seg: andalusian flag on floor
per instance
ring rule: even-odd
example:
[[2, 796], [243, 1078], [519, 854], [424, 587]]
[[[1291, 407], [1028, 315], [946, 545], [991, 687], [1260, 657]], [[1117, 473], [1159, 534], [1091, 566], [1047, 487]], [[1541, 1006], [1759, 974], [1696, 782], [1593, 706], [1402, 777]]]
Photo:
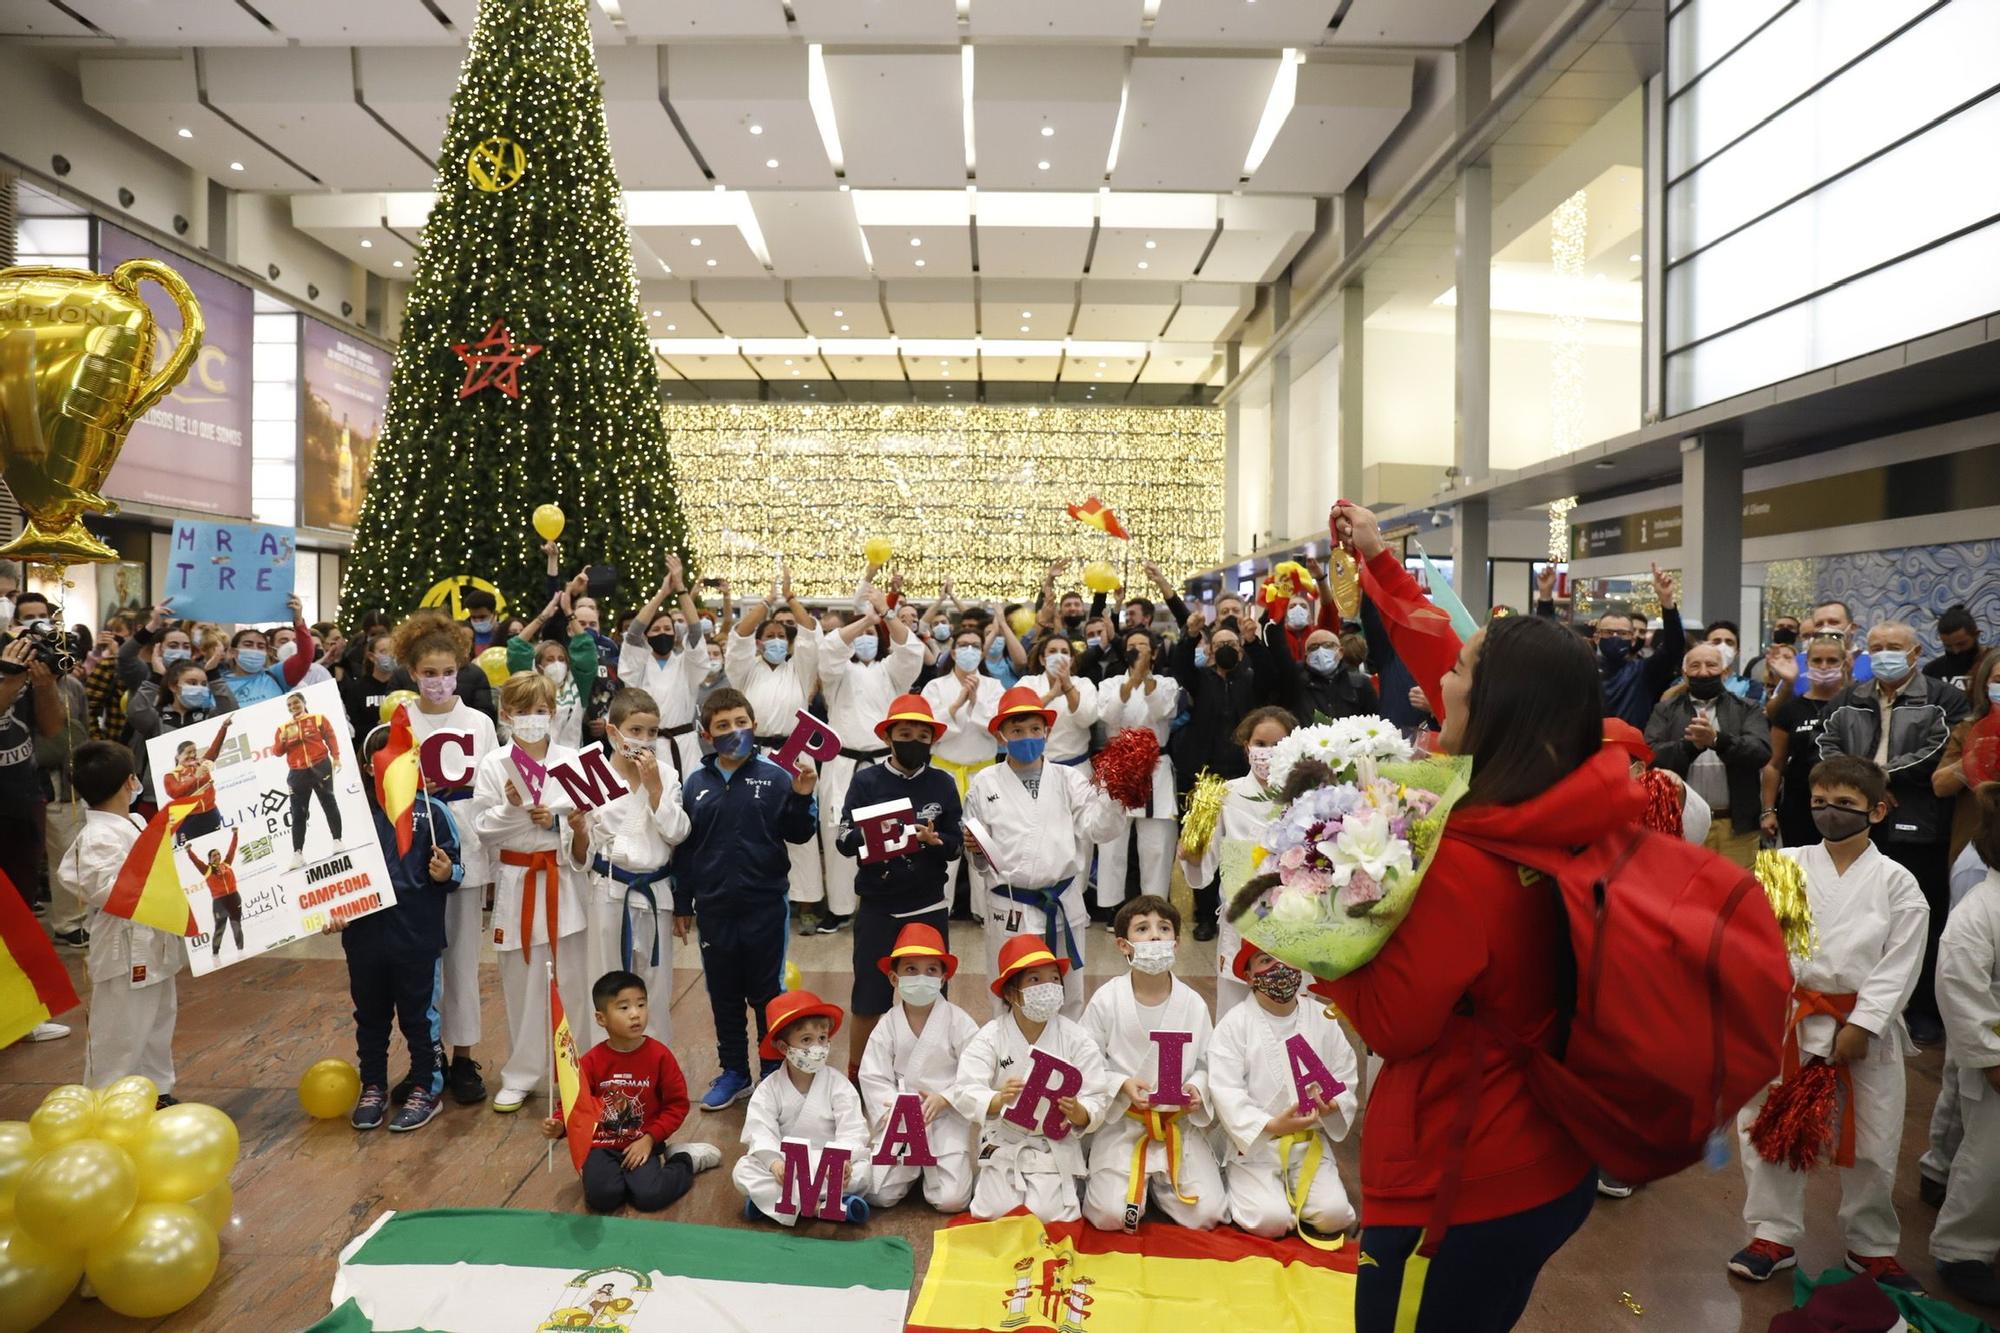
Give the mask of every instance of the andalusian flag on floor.
[[1077, 1223], [1044, 1224], [1032, 1216], [1019, 1214], [994, 1221], [949, 1227], [937, 1232], [931, 1262], [907, 1329], [909, 1333], [1180, 1333], [1203, 1329], [1253, 1329], [1261, 1333], [1352, 1333], [1354, 1247], [1323, 1253], [1296, 1239], [1264, 1241], [1227, 1227], [1205, 1233], [1146, 1221], [1135, 1235], [1097, 1231]]
[[727, 1229], [638, 1219], [500, 1209], [386, 1213], [343, 1250], [333, 1289], [334, 1310], [307, 1333], [766, 1333], [789, 1326], [821, 1333], [894, 1333], [901, 1328], [914, 1267], [908, 1244], [894, 1236], [829, 1242], [744, 1228]]
[[0, 1049], [18, 1040], [40, 1024], [78, 1005], [79, 999], [54, 946], [18, 890], [5, 874], [0, 872]]
[[176, 935], [191, 937], [199, 934], [189, 902], [180, 882], [172, 836], [176, 827], [198, 808], [198, 802], [171, 802], [157, 812], [141, 833], [121, 867], [103, 912]]

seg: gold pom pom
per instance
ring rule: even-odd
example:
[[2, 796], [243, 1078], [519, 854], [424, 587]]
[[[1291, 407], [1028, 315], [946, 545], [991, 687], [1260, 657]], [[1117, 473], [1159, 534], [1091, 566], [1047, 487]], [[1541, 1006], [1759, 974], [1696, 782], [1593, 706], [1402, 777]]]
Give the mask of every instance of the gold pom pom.
[[1753, 873], [1765, 891], [1782, 932], [1788, 953], [1800, 959], [1809, 958], [1816, 951], [1818, 942], [1803, 870], [1797, 861], [1773, 850], [1760, 850], [1755, 857]]
[[1205, 768], [1198, 776], [1188, 796], [1182, 822], [1181, 849], [1189, 857], [1198, 858], [1205, 855], [1215, 835], [1227, 788], [1225, 780]]

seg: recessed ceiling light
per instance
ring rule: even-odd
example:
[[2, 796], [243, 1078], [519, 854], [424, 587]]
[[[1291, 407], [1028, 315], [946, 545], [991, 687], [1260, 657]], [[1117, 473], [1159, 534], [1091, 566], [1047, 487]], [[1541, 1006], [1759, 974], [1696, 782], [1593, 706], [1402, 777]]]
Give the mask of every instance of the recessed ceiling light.
[[1149, 268], [1149, 263], [1143, 260], [1138, 262], [1137, 267], [1142, 270]]
[[948, 367], [950, 363], [949, 359], [941, 359], [939, 363], [942, 366]]
[[1636, 253], [1629, 256], [1628, 257], [1629, 262], [1637, 263], [1642, 262], [1642, 255]]
[[178, 137], [185, 139], [192, 139], [194, 133], [186, 127], [181, 127], [178, 131]]
[[706, 266], [711, 267], [717, 266], [717, 260], [711, 258], [706, 261]]
[[662, 316], [663, 312], [659, 309], [651, 310], [651, 317], [658, 318]]
[[848, 184], [842, 183], [839, 187], [839, 192], [844, 192], [842, 193], [850, 192], [851, 188]]
[[690, 238], [689, 244], [692, 246], [697, 247], [702, 246], [702, 238], [698, 236]]
[[774, 158], [772, 159], [767, 159], [766, 164], [767, 168], [776, 169], [779, 165], [779, 161]]
[[849, 332], [850, 326], [844, 323], [839, 326], [841, 332]]
[[392, 267], [400, 269], [404, 267], [404, 261], [396, 260], [392, 262]]
[[748, 128], [751, 135], [761, 135], [763, 132], [762, 125], [753, 123]]
[[942, 372], [945, 378], [950, 378], [950, 371], [946, 370], [947, 371]]
[[1156, 249], [1157, 247], [1157, 241], [1149, 239], [1145, 243], [1145, 248], [1149, 250]]
[[844, 310], [836, 309], [832, 312], [835, 318], [840, 318], [844, 317]]
[[1038, 170], [1045, 171], [1050, 170], [1050, 162], [1046, 160], [1042, 160], [1037, 163]]
[[920, 258], [915, 261], [915, 267], [922, 268], [926, 266], [926, 261]]
[[360, 242], [360, 248], [367, 249], [372, 248], [372, 240], [364, 238]]
[[792, 366], [794, 363], [793, 359], [785, 358], [783, 364], [788, 367]]
[[911, 247], [921, 247], [922, 241], [920, 237], [911, 237], [909, 243]]
[[1102, 378], [1102, 372], [1094, 372], [1094, 378]]
[[1026, 324], [1019, 325], [1019, 331], [1026, 333], [1030, 331], [1030, 326]]
[[1032, 312], [1028, 310], [1022, 310], [1020, 316], [1023, 319], [1028, 319], [1032, 318]]
[[1104, 361], [1100, 361], [1096, 364], [1100, 369], [1105, 367], [1107, 363]]
[[1054, 127], [1045, 124], [1041, 129], [1041, 135], [1044, 137], [1052, 137], [1055, 132]]
[[237, 161], [233, 161], [229, 164], [231, 170], [237, 172], [241, 172], [245, 169], [242, 163]]
[[799, 376], [802, 373], [796, 369], [792, 371], [792, 375], [795, 377]]
[[666, 326], [666, 330], [670, 332], [677, 331], [677, 325], [671, 323]]

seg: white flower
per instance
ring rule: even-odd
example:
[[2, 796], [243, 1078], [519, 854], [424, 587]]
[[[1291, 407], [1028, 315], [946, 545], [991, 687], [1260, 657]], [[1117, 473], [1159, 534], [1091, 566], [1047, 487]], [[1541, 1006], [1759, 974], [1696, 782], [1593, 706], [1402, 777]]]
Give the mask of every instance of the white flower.
[[1347, 817], [1332, 850], [1334, 884], [1345, 888], [1356, 870], [1364, 870], [1375, 880], [1387, 883], [1393, 873], [1408, 871], [1412, 867], [1411, 850], [1408, 842], [1393, 836], [1388, 815], [1381, 810], [1370, 810]]
[[1273, 919], [1292, 924], [1304, 924], [1320, 919], [1324, 897], [1307, 890], [1287, 887], [1279, 891], [1272, 904], [1270, 914]]

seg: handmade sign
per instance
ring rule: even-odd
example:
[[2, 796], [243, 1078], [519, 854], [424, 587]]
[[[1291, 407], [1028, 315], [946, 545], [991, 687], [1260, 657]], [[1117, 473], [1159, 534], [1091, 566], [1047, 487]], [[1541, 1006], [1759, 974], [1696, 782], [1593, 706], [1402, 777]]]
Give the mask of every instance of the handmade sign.
[[863, 843], [858, 859], [863, 865], [909, 855], [918, 849], [913, 806], [906, 797], [854, 809], [852, 816], [853, 826], [862, 835]]
[[1185, 1107], [1190, 1101], [1183, 1079], [1185, 1049], [1194, 1039], [1190, 1032], [1154, 1031], [1149, 1034], [1157, 1049], [1157, 1084], [1147, 1100], [1155, 1107]]
[[473, 732], [437, 731], [425, 737], [418, 748], [422, 775], [427, 787], [457, 788], [472, 782], [476, 768], [473, 758], [476, 742]]
[[937, 1165], [937, 1160], [929, 1142], [921, 1095], [907, 1092], [898, 1095], [893, 1104], [881, 1140], [871, 1160], [873, 1165], [919, 1167]]
[[846, 1169], [852, 1157], [851, 1149], [830, 1145], [815, 1152], [812, 1145], [802, 1140], [787, 1138], [780, 1144], [785, 1168], [780, 1198], [775, 1207], [776, 1212], [833, 1221], [845, 1221], [847, 1216], [842, 1196]]
[[628, 794], [628, 790], [612, 769], [604, 752], [592, 747], [571, 760], [566, 760], [550, 767], [547, 772], [570, 798], [576, 809], [583, 811], [592, 810]]
[[228, 624], [289, 623], [292, 615], [286, 603], [293, 593], [296, 569], [294, 528], [183, 519], [175, 523], [165, 575], [164, 593], [178, 618]]
[[1332, 1074], [1303, 1033], [1293, 1033], [1285, 1043], [1285, 1050], [1298, 1097], [1298, 1106], [1305, 1107], [1315, 1105], [1331, 1106], [1338, 1096], [1346, 1090], [1346, 1085]]
[[798, 763], [800, 755], [808, 755], [818, 763], [823, 765], [838, 757], [841, 746], [840, 736], [832, 728], [802, 708], [796, 713], [797, 725], [784, 744], [773, 756], [773, 760], [794, 777], [798, 776]]
[[1014, 1103], [1002, 1112], [1002, 1117], [1027, 1131], [1042, 1133], [1051, 1140], [1060, 1140], [1071, 1132], [1072, 1126], [1060, 1109], [1060, 1100], [1074, 1097], [1083, 1087], [1082, 1072], [1073, 1065], [1038, 1048], [1031, 1051], [1031, 1067], [1021, 1093]]

